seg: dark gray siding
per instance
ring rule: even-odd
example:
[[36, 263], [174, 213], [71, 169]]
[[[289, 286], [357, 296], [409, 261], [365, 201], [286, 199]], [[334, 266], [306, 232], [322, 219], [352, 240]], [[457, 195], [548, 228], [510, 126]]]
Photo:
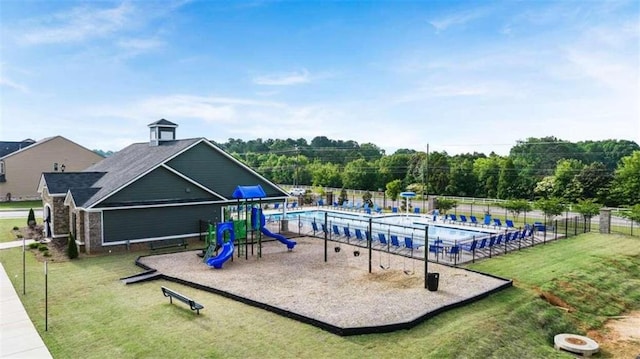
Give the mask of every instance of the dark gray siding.
[[213, 205], [199, 205], [120, 210], [103, 211], [104, 242], [108, 243], [131, 240], [172, 236], [197, 233], [198, 231], [199, 220], [210, 220], [215, 223], [220, 222], [221, 210], [221, 204]]
[[191, 200], [220, 200], [220, 198], [211, 194], [164, 168], [160, 167], [141, 178], [120, 191], [103, 202], [104, 205], [123, 204], [142, 202], [148, 203], [162, 201]]
[[286, 195], [271, 183], [262, 179], [236, 162], [224, 155], [204, 143], [200, 143], [167, 163], [171, 167], [195, 180], [219, 194], [230, 199], [234, 190], [239, 185], [261, 185], [266, 193], [268, 197], [281, 197]]

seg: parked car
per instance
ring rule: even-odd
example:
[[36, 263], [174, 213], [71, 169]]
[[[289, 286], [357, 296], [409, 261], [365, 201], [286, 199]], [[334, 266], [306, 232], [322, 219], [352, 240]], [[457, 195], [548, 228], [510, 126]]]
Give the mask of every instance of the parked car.
[[289, 192], [290, 195], [293, 196], [300, 196], [305, 194], [306, 192], [306, 190], [302, 188], [292, 188]]

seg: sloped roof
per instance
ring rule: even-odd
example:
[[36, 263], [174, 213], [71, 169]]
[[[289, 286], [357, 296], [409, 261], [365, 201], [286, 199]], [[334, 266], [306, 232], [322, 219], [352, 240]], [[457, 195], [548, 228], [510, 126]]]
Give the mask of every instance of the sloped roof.
[[165, 119], [161, 119], [148, 125], [148, 127], [157, 126], [157, 125], [169, 127], [178, 127], [178, 125], [169, 121]]
[[77, 206], [82, 207], [89, 207], [95, 204], [113, 192], [141, 176], [191, 146], [206, 139], [200, 138], [188, 139], [162, 142], [157, 146], [152, 146], [147, 142], [132, 144], [111, 156], [88, 168], [84, 171], [102, 172], [106, 173], [92, 186], [100, 189], [85, 201], [81, 202], [74, 198]]
[[23, 141], [0, 141], [0, 158], [4, 157], [14, 152], [18, 151], [31, 145], [35, 143], [35, 141], [28, 139]]
[[99, 188], [72, 188], [68, 190], [71, 194], [76, 205], [79, 203], [81, 204], [84, 203], [99, 191]]
[[55, 195], [66, 194], [70, 188], [87, 188], [91, 187], [101, 178], [105, 175], [105, 172], [45, 172], [43, 175], [48, 190], [51, 195]]

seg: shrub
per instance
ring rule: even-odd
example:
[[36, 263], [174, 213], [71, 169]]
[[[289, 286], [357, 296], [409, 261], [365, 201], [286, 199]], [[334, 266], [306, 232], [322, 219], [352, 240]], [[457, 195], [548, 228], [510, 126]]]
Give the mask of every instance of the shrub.
[[47, 251], [48, 251], [48, 246], [46, 244], [40, 243], [42, 244], [39, 244], [37, 248], [38, 248], [38, 250], [42, 252]]
[[74, 259], [78, 257], [78, 249], [76, 244], [74, 235], [71, 233], [69, 233], [67, 250], [67, 254], [69, 258], [70, 259]]
[[28, 245], [28, 246], [30, 249], [34, 249], [38, 248], [40, 244], [36, 242], [33, 242]]
[[49, 251], [47, 250], [45, 251], [43, 251], [42, 255], [45, 257], [50, 257], [51, 255]]
[[23, 237], [24, 236], [20, 233], [16, 234], [16, 236], [18, 239], [22, 239]]
[[14, 231], [18, 231], [19, 229], [19, 227], [18, 226], [14, 226], [13, 229]]
[[31, 228], [33, 228], [36, 224], [35, 214], [33, 210], [33, 208], [31, 208], [28, 215], [27, 225]]

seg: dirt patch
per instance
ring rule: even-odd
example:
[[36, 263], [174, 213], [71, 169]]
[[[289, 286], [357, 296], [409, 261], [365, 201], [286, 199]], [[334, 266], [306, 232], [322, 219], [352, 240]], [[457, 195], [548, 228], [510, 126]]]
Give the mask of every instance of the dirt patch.
[[543, 299], [549, 303], [557, 307], [559, 307], [567, 311], [568, 312], [574, 312], [572, 311], [576, 310], [563, 300], [554, 294], [550, 292], [542, 291], [538, 289], [537, 290], [539, 294], [539, 297]]
[[408, 288], [419, 287], [425, 280], [421, 277], [414, 276], [412, 275], [408, 275], [402, 271], [390, 269], [380, 272], [376, 272], [369, 274], [368, 273], [361, 278], [361, 280], [366, 281], [385, 282], [390, 288]]
[[591, 330], [587, 335], [595, 340], [600, 344], [602, 351], [608, 354], [608, 356], [618, 358], [635, 358], [640, 355], [640, 311], [636, 311], [623, 316], [618, 317], [608, 320], [602, 329], [598, 330]]

